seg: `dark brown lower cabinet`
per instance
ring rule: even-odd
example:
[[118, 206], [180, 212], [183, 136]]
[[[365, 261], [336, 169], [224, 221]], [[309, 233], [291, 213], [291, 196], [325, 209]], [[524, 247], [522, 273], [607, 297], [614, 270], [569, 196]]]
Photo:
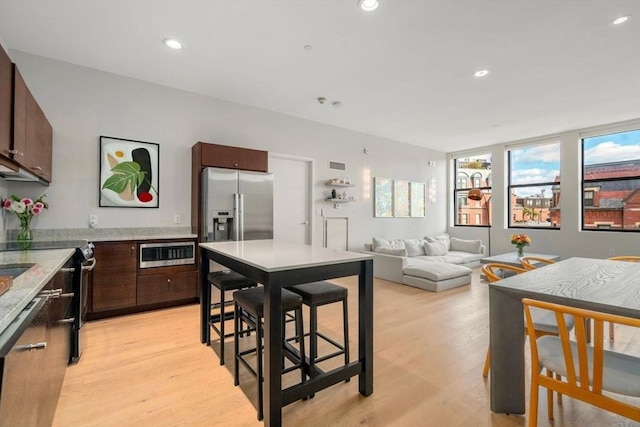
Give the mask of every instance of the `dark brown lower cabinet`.
[[137, 250], [137, 241], [121, 241], [117, 242], [95, 242], [94, 255], [97, 264], [93, 270], [91, 292], [91, 301], [90, 312], [97, 312], [105, 311], [136, 306]]
[[48, 426], [52, 424], [67, 366], [70, 359], [72, 322], [72, 276], [68, 269], [72, 266], [69, 261], [54, 277], [6, 329], [0, 336], [0, 426]]
[[196, 297], [196, 289], [197, 271], [189, 271], [170, 274], [158, 274], [138, 276], [138, 295], [137, 299], [138, 305], [143, 305], [168, 302], [178, 300], [192, 299]]

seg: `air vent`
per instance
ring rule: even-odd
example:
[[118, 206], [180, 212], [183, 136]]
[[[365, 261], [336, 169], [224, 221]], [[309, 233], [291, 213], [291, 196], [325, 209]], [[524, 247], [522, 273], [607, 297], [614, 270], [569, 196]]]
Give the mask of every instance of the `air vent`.
[[333, 170], [346, 171], [346, 163], [333, 161], [329, 161], [329, 169]]

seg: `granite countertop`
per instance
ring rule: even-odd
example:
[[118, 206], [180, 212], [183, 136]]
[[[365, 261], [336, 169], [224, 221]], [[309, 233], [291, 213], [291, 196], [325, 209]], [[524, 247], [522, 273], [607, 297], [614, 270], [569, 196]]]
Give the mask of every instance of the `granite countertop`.
[[13, 251], [0, 252], [0, 265], [4, 267], [17, 266], [24, 264], [34, 264], [30, 269], [13, 279], [13, 285], [7, 292], [0, 296], [0, 335], [27, 305], [54, 276], [74, 254], [75, 249], [55, 249], [53, 250]]

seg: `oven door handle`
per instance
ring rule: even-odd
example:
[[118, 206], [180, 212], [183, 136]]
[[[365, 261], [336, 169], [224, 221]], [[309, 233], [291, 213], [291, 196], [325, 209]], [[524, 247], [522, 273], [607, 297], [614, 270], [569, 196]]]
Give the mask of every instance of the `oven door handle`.
[[90, 264], [86, 265], [82, 265], [81, 269], [84, 271], [92, 271], [94, 268], [96, 264], [96, 260], [95, 257], [91, 257], [86, 261]]

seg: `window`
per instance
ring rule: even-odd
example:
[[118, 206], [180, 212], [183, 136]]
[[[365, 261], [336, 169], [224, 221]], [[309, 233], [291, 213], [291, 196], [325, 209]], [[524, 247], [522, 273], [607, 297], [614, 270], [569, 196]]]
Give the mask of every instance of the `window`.
[[459, 173], [457, 179], [457, 185], [455, 185], [459, 188], [464, 188], [468, 187], [469, 179], [468, 175], [464, 173]]
[[474, 173], [473, 176], [473, 187], [475, 188], [479, 188], [483, 186], [482, 183], [482, 175], [479, 173]]
[[560, 228], [560, 143], [555, 141], [513, 148], [508, 151], [509, 170], [508, 189], [510, 195], [509, 212], [510, 223], [508, 227], [529, 228]]
[[640, 130], [632, 130], [623, 132], [586, 137], [582, 138], [582, 157], [583, 161], [582, 174], [582, 230], [631, 231], [639, 232], [637, 224], [640, 219], [640, 164]]
[[594, 191], [585, 191], [584, 193], [584, 197], [583, 202], [585, 207], [591, 207], [595, 205], [593, 205]]
[[[454, 190], [455, 212], [456, 225], [485, 226], [490, 226], [491, 208], [491, 158], [489, 154], [486, 154], [454, 159], [454, 175], [456, 178], [456, 186]], [[479, 196], [479, 200], [469, 198], [470, 189], [475, 189], [480, 190]], [[473, 223], [469, 223], [470, 219]]]

